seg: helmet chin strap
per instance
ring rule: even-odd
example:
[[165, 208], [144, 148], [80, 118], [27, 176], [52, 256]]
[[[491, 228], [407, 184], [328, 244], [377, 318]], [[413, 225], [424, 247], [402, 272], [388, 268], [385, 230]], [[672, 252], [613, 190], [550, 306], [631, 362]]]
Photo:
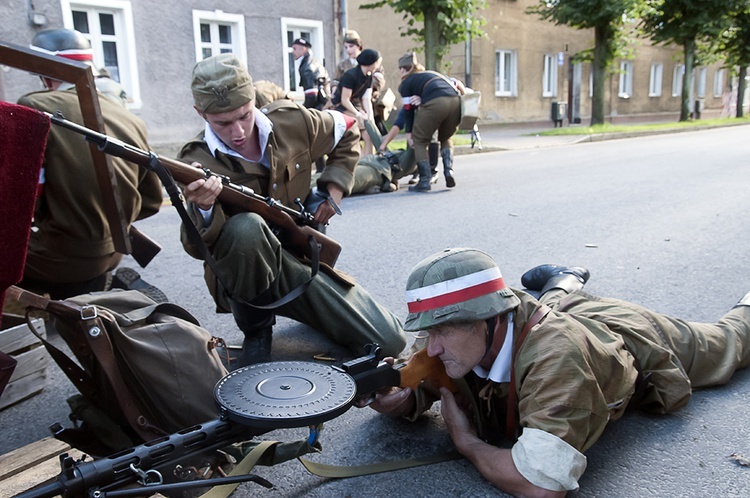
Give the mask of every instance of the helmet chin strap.
[[482, 359], [483, 361], [487, 357], [492, 347], [494, 339], [494, 333], [497, 321], [497, 316], [493, 316], [485, 320], [486, 324], [487, 324], [488, 330], [486, 349]]

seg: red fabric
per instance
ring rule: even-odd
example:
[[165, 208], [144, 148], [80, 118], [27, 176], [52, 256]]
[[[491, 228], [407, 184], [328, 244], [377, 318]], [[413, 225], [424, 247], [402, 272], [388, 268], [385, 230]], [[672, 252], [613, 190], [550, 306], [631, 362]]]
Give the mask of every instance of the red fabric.
[[0, 310], [8, 287], [21, 281], [24, 267], [40, 172], [43, 160], [47, 137], [50, 127], [50, 119], [41, 112], [22, 106], [0, 101], [0, 217], [2, 224], [0, 231]]

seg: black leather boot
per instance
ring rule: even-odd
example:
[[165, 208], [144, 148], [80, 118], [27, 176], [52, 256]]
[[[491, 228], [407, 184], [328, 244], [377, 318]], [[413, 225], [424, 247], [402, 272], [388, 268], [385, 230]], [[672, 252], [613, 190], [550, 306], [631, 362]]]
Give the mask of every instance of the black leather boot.
[[257, 363], [268, 361], [270, 357], [272, 342], [272, 328], [275, 323], [275, 314], [270, 311], [258, 309], [229, 298], [230, 307], [237, 325], [244, 334], [242, 349], [238, 359], [236, 368], [242, 367]]
[[440, 145], [436, 142], [430, 142], [428, 149], [428, 156], [430, 165], [431, 173], [431, 177], [430, 184], [436, 184], [439, 178], [437, 170], [440, 150]]
[[419, 174], [419, 182], [415, 185], [409, 187], [409, 191], [413, 191], [422, 192], [431, 190], [430, 180], [431, 178], [431, 174], [429, 162], [428, 160], [422, 160], [417, 163], [418, 170]]
[[444, 173], [447, 188], [451, 188], [457, 184], [453, 175], [452, 162], [453, 162], [452, 151], [451, 149], [442, 149], [441, 154], [443, 163]]
[[587, 269], [580, 267], [567, 267], [559, 265], [549, 264], [544, 264], [533, 268], [524, 273], [521, 278], [521, 282], [524, 288], [535, 291], [541, 291], [546, 288], [550, 281], [560, 275], [572, 275], [580, 282], [581, 287], [588, 281], [590, 274]]

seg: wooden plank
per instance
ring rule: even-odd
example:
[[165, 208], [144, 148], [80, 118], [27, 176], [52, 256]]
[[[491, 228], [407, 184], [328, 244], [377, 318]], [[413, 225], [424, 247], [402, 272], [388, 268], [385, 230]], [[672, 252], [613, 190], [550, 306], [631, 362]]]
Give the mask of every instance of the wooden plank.
[[43, 389], [46, 382], [46, 369], [41, 371], [37, 371], [12, 383], [8, 384], [0, 397], [0, 410], [38, 393]]
[[[0, 482], [0, 498], [9, 498], [28, 490], [40, 484], [48, 482], [56, 478], [61, 473], [61, 468], [58, 453], [47, 459], [38, 464]], [[78, 459], [83, 455], [80, 451], [73, 449], [67, 451], [71, 457]]]
[[[6, 329], [0, 331], [0, 350], [8, 354], [12, 354], [22, 350], [34, 344], [39, 344], [40, 342], [36, 336], [30, 332], [27, 323]], [[32, 322], [36, 330], [41, 332], [45, 338], [43, 321], [40, 319], [34, 319]]]
[[48, 437], [0, 456], [0, 482], [43, 461], [58, 455], [71, 449], [70, 445], [52, 437]]
[[17, 360], [17, 364], [11, 377], [9, 383], [19, 380], [38, 371], [44, 371], [48, 365], [49, 357], [44, 347], [37, 345], [38, 346], [18, 355], [11, 355]]

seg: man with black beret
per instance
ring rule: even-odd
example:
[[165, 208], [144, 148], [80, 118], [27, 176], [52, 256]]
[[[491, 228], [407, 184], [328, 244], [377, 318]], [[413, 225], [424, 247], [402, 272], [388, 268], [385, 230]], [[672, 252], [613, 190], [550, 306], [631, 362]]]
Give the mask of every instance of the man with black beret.
[[[353, 173], [358, 157], [359, 134], [351, 119], [336, 111], [309, 110], [286, 99], [275, 101], [260, 109], [255, 108], [255, 91], [251, 77], [236, 55], [227, 53], [205, 59], [195, 64], [191, 85], [196, 112], [205, 120], [205, 128], [182, 148], [179, 158], [196, 163], [289, 207], [295, 207], [295, 199], [306, 199], [310, 193], [312, 165], [327, 153], [326, 167], [317, 180], [317, 190], [333, 202], [323, 202], [313, 209], [315, 223], [326, 224], [335, 213], [334, 206], [352, 191]], [[281, 298], [310, 278], [311, 266], [283, 248], [274, 228], [257, 214], [233, 211], [216, 200], [223, 187], [218, 177], [194, 181], [184, 188], [190, 214], [217, 263], [225, 289], [211, 270], [206, 267], [205, 278], [219, 311], [231, 311], [245, 336], [239, 366], [269, 360], [273, 327], [277, 313], [307, 324], [358, 354], [366, 343], [376, 342], [392, 354], [399, 354], [406, 342], [401, 323], [391, 312], [379, 304], [360, 286], [344, 282], [328, 271], [318, 273], [301, 296], [276, 309], [260, 309], [250, 304], [267, 304]], [[183, 245], [189, 254], [202, 260], [200, 250], [190, 242], [183, 229]]]

